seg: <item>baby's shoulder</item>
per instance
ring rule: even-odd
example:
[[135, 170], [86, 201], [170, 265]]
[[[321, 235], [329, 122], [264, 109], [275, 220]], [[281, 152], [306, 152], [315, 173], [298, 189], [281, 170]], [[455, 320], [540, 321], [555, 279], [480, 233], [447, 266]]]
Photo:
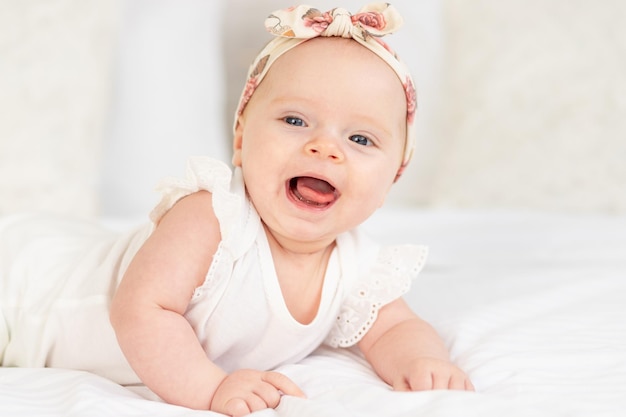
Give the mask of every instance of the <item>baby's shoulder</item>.
[[166, 229], [163, 234], [166, 239], [174, 239], [174, 236], [183, 236], [182, 242], [189, 242], [186, 246], [190, 245], [196, 247], [207, 247], [216, 248], [220, 240], [219, 225], [219, 221], [214, 211], [212, 202], [213, 198], [212, 193], [202, 190], [190, 194], [177, 201], [155, 224], [155, 230]]

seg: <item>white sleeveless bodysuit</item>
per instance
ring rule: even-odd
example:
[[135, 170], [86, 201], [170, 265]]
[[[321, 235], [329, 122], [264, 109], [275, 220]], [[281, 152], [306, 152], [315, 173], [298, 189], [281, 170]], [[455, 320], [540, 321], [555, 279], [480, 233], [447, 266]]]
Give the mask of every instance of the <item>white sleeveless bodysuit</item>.
[[[159, 187], [163, 198], [150, 215], [154, 225], [180, 198], [200, 190], [211, 191], [222, 238], [204, 283], [195, 290], [185, 315], [210, 359], [229, 372], [239, 368], [268, 369], [302, 359], [322, 343], [344, 347], [357, 343], [372, 325], [380, 308], [408, 291], [411, 281], [423, 266], [427, 251], [425, 247], [409, 245], [381, 247], [356, 230], [338, 236], [325, 276], [320, 305], [316, 316], [310, 324], [301, 324], [291, 316], [283, 299], [264, 229], [258, 215], [246, 195], [240, 170], [233, 173], [224, 163], [200, 156], [189, 160], [186, 178], [164, 180]], [[0, 309], [0, 363], [5, 366], [49, 366], [89, 370], [126, 385], [139, 382], [121, 354], [108, 319], [109, 302], [129, 262], [153, 229], [151, 224], [120, 237], [92, 225], [26, 216], [0, 220]], [[58, 253], [50, 258], [50, 251]]]

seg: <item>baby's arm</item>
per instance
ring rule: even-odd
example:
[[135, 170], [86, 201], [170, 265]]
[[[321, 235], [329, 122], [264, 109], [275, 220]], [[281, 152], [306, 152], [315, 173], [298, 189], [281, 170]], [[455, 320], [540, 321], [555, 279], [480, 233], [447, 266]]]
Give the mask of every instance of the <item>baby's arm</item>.
[[[231, 415], [242, 415], [260, 408], [276, 407], [281, 392], [293, 395], [302, 394], [295, 384], [282, 375], [276, 378], [275, 373], [246, 370], [229, 375], [208, 359], [190, 324], [183, 315], [187, 308], [195, 288], [202, 284], [220, 240], [219, 225], [212, 209], [211, 193], [199, 192], [182, 199], [165, 215], [131, 262], [117, 291], [111, 306], [111, 320], [121, 347], [131, 366], [146, 385], [167, 402], [197, 409], [210, 409]], [[247, 385], [233, 384], [231, 381], [245, 380]]]
[[469, 379], [464, 372], [450, 362], [449, 355], [443, 341], [432, 327], [412, 312], [408, 306], [402, 299], [398, 299], [382, 308], [374, 325], [359, 343], [360, 348], [379, 376], [396, 390], [405, 391], [411, 390], [448, 389], [470, 390], [474, 389]]

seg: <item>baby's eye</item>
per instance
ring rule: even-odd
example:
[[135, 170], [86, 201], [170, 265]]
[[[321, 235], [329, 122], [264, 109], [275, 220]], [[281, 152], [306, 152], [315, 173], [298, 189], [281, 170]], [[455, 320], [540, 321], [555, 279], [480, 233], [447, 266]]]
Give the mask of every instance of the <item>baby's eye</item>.
[[367, 146], [371, 146], [372, 142], [366, 137], [362, 135], [351, 135], [349, 139], [354, 142], [360, 145]]
[[300, 127], [305, 126], [305, 124], [303, 120], [297, 117], [289, 116], [284, 118], [284, 121], [289, 124], [294, 126], [298, 126]]

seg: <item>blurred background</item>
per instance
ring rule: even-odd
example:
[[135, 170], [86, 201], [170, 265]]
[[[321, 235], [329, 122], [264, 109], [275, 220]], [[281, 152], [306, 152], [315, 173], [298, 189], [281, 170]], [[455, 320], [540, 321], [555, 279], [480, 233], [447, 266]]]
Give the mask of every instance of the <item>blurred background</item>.
[[[209, 155], [230, 162], [232, 117], [251, 60], [270, 37], [264, 30], [263, 19], [274, 10], [293, 3], [274, 0], [243, 1], [173, 0], [0, 0], [0, 214], [29, 210], [44, 210], [88, 217], [145, 217], [158, 198], [153, 189], [162, 176], [183, 175], [186, 158], [193, 155]], [[387, 205], [422, 208], [507, 208], [572, 212], [626, 213], [626, 25], [626, 2], [619, 0], [586, 1], [578, 0], [397, 0], [393, 2], [405, 18], [405, 26], [387, 40], [412, 69], [418, 88], [417, 150], [411, 166], [391, 192]], [[356, 13], [364, 2], [320, 0], [310, 4], [324, 10], [340, 5]]]

